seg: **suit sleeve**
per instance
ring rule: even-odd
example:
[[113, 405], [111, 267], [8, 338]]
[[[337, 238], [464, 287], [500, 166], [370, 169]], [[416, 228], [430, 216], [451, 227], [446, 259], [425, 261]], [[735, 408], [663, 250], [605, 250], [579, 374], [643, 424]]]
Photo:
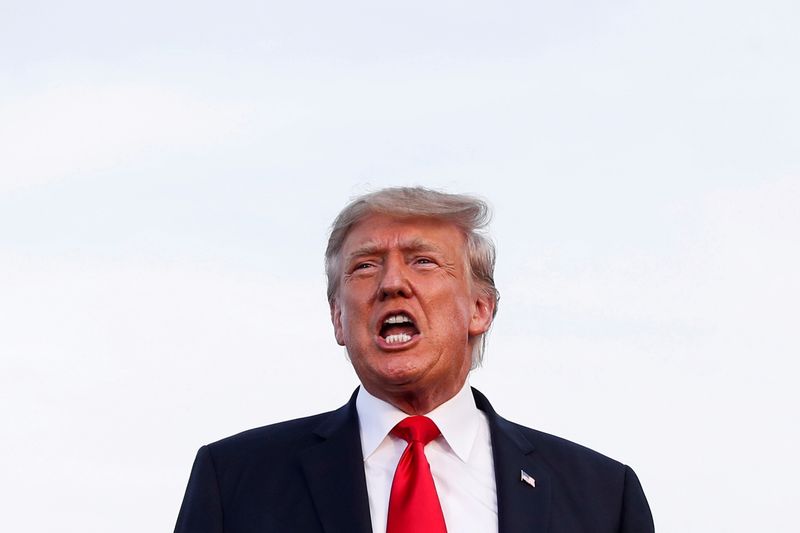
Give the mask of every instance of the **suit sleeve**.
[[222, 506], [216, 472], [212, 457], [207, 447], [203, 445], [198, 452], [193, 466], [188, 484], [178, 517], [174, 533], [223, 533], [223, 521]]
[[623, 499], [620, 521], [620, 533], [654, 533], [654, 524], [650, 508], [638, 478], [632, 469], [626, 466]]

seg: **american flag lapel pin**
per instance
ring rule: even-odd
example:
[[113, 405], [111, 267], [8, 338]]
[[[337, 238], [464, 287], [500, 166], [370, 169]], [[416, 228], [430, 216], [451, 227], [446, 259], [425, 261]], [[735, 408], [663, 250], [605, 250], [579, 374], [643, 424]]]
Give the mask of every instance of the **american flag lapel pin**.
[[521, 470], [521, 481], [528, 484], [532, 487], [536, 488], [536, 484], [535, 479], [523, 470]]

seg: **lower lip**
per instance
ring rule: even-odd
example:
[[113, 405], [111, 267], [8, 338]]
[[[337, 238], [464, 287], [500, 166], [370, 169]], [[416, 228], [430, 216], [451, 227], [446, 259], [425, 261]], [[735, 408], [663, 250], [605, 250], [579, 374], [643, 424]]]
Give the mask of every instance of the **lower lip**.
[[421, 338], [421, 334], [416, 334], [408, 341], [404, 342], [388, 343], [384, 338], [380, 336], [376, 336], [376, 343], [382, 350], [387, 351], [397, 351], [406, 349], [411, 347], [417, 344]]

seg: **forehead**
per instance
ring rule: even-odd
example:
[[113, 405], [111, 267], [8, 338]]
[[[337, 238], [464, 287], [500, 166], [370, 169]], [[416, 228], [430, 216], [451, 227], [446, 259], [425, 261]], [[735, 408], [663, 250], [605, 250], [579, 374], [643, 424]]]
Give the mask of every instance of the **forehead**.
[[433, 218], [421, 217], [399, 217], [381, 214], [371, 214], [354, 225], [348, 233], [343, 245], [342, 252], [345, 257], [361, 250], [375, 249], [377, 251], [393, 248], [410, 249], [429, 249], [435, 251], [459, 253], [464, 251], [465, 240], [462, 230], [452, 222]]

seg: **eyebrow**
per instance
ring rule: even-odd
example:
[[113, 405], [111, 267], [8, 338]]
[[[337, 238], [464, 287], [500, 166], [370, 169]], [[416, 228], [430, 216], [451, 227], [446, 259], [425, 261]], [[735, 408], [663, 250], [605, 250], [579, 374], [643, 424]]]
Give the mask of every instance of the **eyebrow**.
[[[400, 249], [404, 252], [428, 252], [443, 253], [442, 249], [434, 244], [419, 238], [414, 238], [400, 243]], [[357, 248], [347, 256], [348, 260], [359, 257], [371, 255], [378, 255], [385, 251], [386, 247], [381, 243], [374, 241], [368, 241]]]

